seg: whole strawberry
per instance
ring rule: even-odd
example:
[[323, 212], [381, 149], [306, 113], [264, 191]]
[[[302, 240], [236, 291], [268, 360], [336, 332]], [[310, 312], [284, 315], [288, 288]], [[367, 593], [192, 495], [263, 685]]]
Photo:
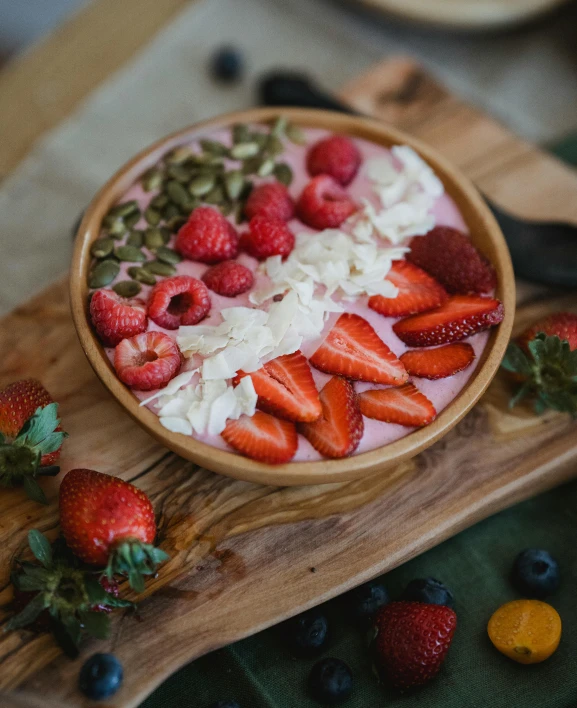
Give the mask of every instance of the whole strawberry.
[[129, 583], [134, 590], [142, 592], [144, 588], [144, 576], [154, 574], [159, 564], [169, 557], [166, 553], [152, 545], [157, 531], [153, 507], [147, 496], [135, 486], [118, 478], [88, 469], [74, 469], [65, 476], [60, 489], [59, 505], [61, 531], [69, 547], [78, 558], [91, 565], [105, 567], [105, 575], [110, 579], [116, 574], [127, 576]]
[[61, 429], [58, 414], [58, 405], [39, 381], [32, 379], [16, 381], [0, 391], [0, 485], [8, 488], [22, 483], [29, 497], [41, 503], [47, 504], [46, 498], [36, 478], [43, 475], [56, 475], [60, 469], [53, 464], [57, 461], [66, 434]]
[[503, 368], [513, 374], [522, 384], [510, 402], [510, 408], [527, 396], [534, 397], [536, 412], [540, 414], [547, 408], [570, 413], [573, 417], [577, 417], [577, 314], [561, 312], [553, 314], [535, 323], [520, 336], [517, 341], [510, 343], [502, 363]]
[[376, 666], [380, 673], [397, 688], [405, 689], [424, 684], [436, 676], [449, 650], [456, 627], [456, 612], [445, 606], [401, 601], [390, 603], [379, 610], [375, 619], [376, 636], [374, 645]]

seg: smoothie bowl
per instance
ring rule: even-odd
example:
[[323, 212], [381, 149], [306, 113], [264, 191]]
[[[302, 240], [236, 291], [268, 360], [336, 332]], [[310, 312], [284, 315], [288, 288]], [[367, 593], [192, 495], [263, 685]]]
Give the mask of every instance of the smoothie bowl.
[[79, 228], [71, 272], [72, 311], [80, 341], [95, 372], [119, 402], [151, 434], [176, 453], [214, 471], [237, 478], [274, 485], [311, 484], [347, 480], [386, 469], [419, 453], [449, 431], [474, 405], [495, 375], [509, 339], [514, 313], [514, 280], [509, 254], [496, 222], [472, 185], [431, 149], [394, 129], [369, 120], [327, 112], [295, 109], [255, 109], [210, 120], [164, 139], [130, 161], [102, 189], [90, 205]]

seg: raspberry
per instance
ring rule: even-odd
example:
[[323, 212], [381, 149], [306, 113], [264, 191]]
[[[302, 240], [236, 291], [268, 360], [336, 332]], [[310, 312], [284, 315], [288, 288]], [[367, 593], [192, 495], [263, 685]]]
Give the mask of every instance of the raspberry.
[[253, 285], [254, 281], [253, 273], [246, 267], [234, 261], [226, 261], [211, 267], [204, 274], [202, 278], [207, 287], [211, 290], [220, 295], [228, 297], [234, 297], [251, 289]]
[[117, 295], [113, 290], [102, 289], [94, 292], [90, 302], [90, 313], [93, 325], [100, 339], [105, 346], [115, 346], [126, 337], [130, 337], [145, 331], [147, 327], [146, 306], [144, 301], [138, 298], [127, 299]]
[[215, 209], [206, 206], [202, 206], [195, 209], [191, 214], [186, 224], [182, 226], [177, 235], [175, 249], [185, 258], [210, 264], [216, 263], [236, 257], [238, 249], [238, 236], [232, 225]]
[[451, 294], [488, 293], [496, 287], [496, 276], [493, 267], [471, 242], [468, 236], [453, 228], [440, 226], [435, 228], [426, 235], [413, 238], [410, 244], [411, 249], [406, 258], [430, 274]]
[[201, 281], [189, 276], [182, 275], [168, 278], [156, 284], [151, 291], [148, 303], [148, 315], [156, 324], [170, 330], [178, 329], [181, 325], [195, 325], [208, 314], [211, 304], [210, 297], [206, 286]]
[[177, 373], [181, 364], [181, 354], [176, 344], [167, 334], [156, 331], [149, 331], [124, 340], [116, 347], [114, 355], [114, 366], [121, 381], [134, 389], [146, 391], [160, 388], [166, 385]]
[[343, 186], [348, 185], [357, 174], [361, 161], [361, 156], [357, 147], [348, 137], [340, 135], [333, 135], [315, 143], [310, 149], [307, 156], [307, 168], [311, 176], [326, 174], [332, 177]]
[[336, 228], [342, 224], [350, 215], [356, 211], [356, 205], [346, 192], [332, 177], [323, 174], [313, 178], [304, 189], [297, 203], [297, 212], [300, 219], [306, 224], [317, 229]]
[[294, 217], [294, 204], [285, 185], [278, 182], [267, 183], [253, 189], [245, 205], [245, 215], [249, 220], [256, 216], [265, 216], [279, 219], [283, 221], [287, 221]]
[[264, 216], [256, 216], [249, 222], [249, 231], [243, 234], [240, 241], [241, 247], [250, 255], [260, 260], [276, 255], [288, 256], [294, 247], [295, 241], [294, 235], [284, 221]]

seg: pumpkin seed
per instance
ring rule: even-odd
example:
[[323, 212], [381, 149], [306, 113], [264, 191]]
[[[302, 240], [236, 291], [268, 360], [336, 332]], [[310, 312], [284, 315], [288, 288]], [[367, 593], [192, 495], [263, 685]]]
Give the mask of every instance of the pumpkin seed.
[[159, 224], [161, 220], [161, 213], [157, 210], [149, 206], [144, 213], [144, 217], [147, 223], [151, 226], [155, 226]]
[[234, 144], [244, 143], [248, 141], [250, 136], [250, 130], [248, 124], [235, 124], [232, 128], [232, 136]]
[[242, 191], [245, 181], [241, 170], [234, 170], [227, 173], [224, 177], [224, 184], [227, 195], [232, 200], [236, 200]]
[[92, 270], [89, 276], [88, 283], [90, 288], [99, 288], [110, 284], [118, 275], [120, 268], [119, 264], [116, 260], [108, 259], [98, 263]]
[[195, 196], [200, 197], [205, 195], [211, 191], [215, 185], [216, 179], [214, 175], [204, 174], [196, 177], [191, 181], [188, 187], [190, 193]]
[[273, 172], [275, 165], [274, 160], [270, 158], [263, 160], [257, 171], [258, 176], [263, 177], [269, 176]]
[[124, 217], [124, 223], [127, 228], [131, 229], [137, 224], [141, 217], [140, 209]]
[[180, 210], [177, 205], [172, 202], [169, 202], [166, 207], [163, 208], [162, 212], [162, 216], [165, 221], [168, 222], [176, 217], [181, 217]]
[[287, 163], [283, 163], [276, 164], [273, 172], [277, 180], [283, 184], [288, 187], [292, 183], [293, 177], [293, 172], [291, 168]]
[[237, 225], [242, 223], [245, 219], [244, 211], [245, 203], [243, 202], [238, 202], [234, 210], [235, 216], [235, 222]]
[[229, 201], [226, 201], [221, 204], [218, 207], [220, 211], [223, 216], [228, 216], [232, 213], [233, 209], [233, 203]]
[[302, 129], [297, 125], [293, 123], [290, 123], [286, 126], [285, 133], [288, 139], [295, 144], [300, 145], [306, 145], [307, 141], [306, 137]]
[[114, 285], [112, 289], [121, 297], [130, 298], [134, 297], [140, 293], [141, 289], [141, 284], [134, 280], [125, 280], [119, 282]]
[[123, 236], [128, 230], [122, 218], [118, 217], [110, 217], [109, 215], [104, 218], [103, 223], [104, 228], [106, 229], [113, 238], [119, 238]]
[[255, 132], [251, 134], [251, 141], [257, 144], [261, 150], [265, 148], [269, 138], [269, 134], [262, 132]]
[[156, 256], [157, 260], [170, 265], [176, 265], [182, 261], [182, 256], [175, 251], [165, 246], [160, 246], [156, 251]]
[[149, 206], [155, 209], [161, 209], [168, 204], [169, 200], [167, 195], [163, 193], [160, 193], [154, 197], [150, 202]]
[[112, 253], [114, 247], [114, 243], [112, 239], [108, 238], [99, 238], [98, 240], [94, 241], [91, 247], [90, 251], [92, 256], [98, 259], [104, 259]]
[[108, 215], [113, 218], [118, 217], [124, 217], [133, 212], [138, 210], [138, 202], [135, 200], [130, 200], [130, 201], [116, 205], [109, 210]]
[[169, 165], [167, 169], [167, 175], [173, 179], [181, 183], [185, 183], [189, 181], [191, 177], [191, 170], [182, 165], [178, 164]]
[[175, 233], [186, 223], [187, 219], [179, 214], [171, 218], [166, 221], [166, 226], [170, 233]]
[[169, 152], [165, 157], [165, 161], [169, 164], [180, 164], [191, 158], [193, 154], [191, 150], [188, 146], [178, 146]]
[[221, 186], [217, 185], [210, 192], [204, 196], [204, 202], [208, 204], [215, 205], [221, 205], [225, 200], [225, 195], [224, 190]]
[[259, 145], [255, 142], [247, 142], [245, 143], [240, 143], [234, 146], [230, 150], [231, 157], [237, 160], [244, 160], [256, 156], [260, 150]]
[[273, 157], [277, 157], [284, 152], [284, 146], [282, 140], [276, 136], [272, 135], [268, 137], [266, 145], [266, 150], [267, 154]]
[[146, 257], [144, 253], [138, 248], [134, 246], [128, 245], [118, 246], [115, 250], [115, 255], [120, 261], [133, 262], [142, 262], [146, 261]]
[[200, 145], [204, 152], [209, 153], [210, 155], [223, 157], [228, 155], [228, 149], [225, 145], [218, 141], [207, 139], [200, 140]]
[[256, 174], [260, 166], [261, 162], [260, 158], [251, 158], [245, 161], [242, 166], [242, 171], [244, 175], [249, 175]]
[[164, 245], [165, 242], [163, 234], [159, 228], [152, 228], [147, 229], [144, 236], [144, 241], [146, 248], [152, 251]]
[[140, 230], [132, 230], [126, 240], [126, 245], [131, 246], [138, 248], [142, 248], [144, 237], [144, 232]]
[[177, 206], [181, 206], [186, 204], [189, 200], [189, 195], [185, 187], [181, 184], [174, 180], [170, 180], [166, 185], [166, 192], [168, 196]]
[[157, 260], [158, 261], [151, 261], [146, 263], [143, 267], [147, 272], [155, 275], [164, 276], [171, 276], [176, 273], [176, 269], [174, 266]]
[[288, 122], [285, 116], [279, 116], [275, 121], [271, 129], [270, 134], [273, 136], [280, 137], [284, 135]]
[[141, 181], [143, 188], [146, 192], [154, 191], [160, 189], [164, 177], [163, 173], [160, 169], [156, 168], [150, 168], [142, 177]]
[[127, 272], [130, 277], [135, 280], [146, 285], [151, 285], [151, 286], [156, 284], [156, 279], [151, 273], [147, 272], [144, 268], [140, 267], [130, 267]]

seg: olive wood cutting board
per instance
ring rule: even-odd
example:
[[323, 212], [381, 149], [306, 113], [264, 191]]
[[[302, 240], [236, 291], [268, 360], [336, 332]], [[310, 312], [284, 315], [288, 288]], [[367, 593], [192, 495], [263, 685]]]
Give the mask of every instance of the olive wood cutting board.
[[[347, 483], [301, 488], [265, 487], [221, 477], [178, 458], [145, 434], [113, 400], [92, 372], [78, 344], [69, 312], [66, 283], [63, 279], [0, 321], [0, 387], [23, 376], [38, 376], [61, 404], [62, 421], [69, 434], [62, 458], [63, 471], [80, 466], [115, 474], [140, 486], [152, 499], [158, 515], [159, 542], [172, 558], [149, 583], [139, 603], [139, 619], [117, 612], [110, 640], [88, 642], [76, 662], [64, 658], [50, 637], [23, 631], [0, 635], [0, 702], [1, 708], [47, 706], [66, 708], [92, 705], [77, 692], [77, 674], [83, 658], [97, 650], [114, 651], [124, 664], [125, 681], [118, 694], [106, 702], [107, 708], [130, 708], [138, 705], [156, 686], [178, 668], [198, 656], [256, 632], [387, 571], [501, 509], [570, 479], [577, 469], [577, 428], [568, 417], [551, 413], [537, 419], [528, 407], [508, 411], [509, 383], [500, 373], [476, 408], [450, 434], [414, 460], [386, 473]], [[382, 118], [431, 143], [459, 166], [498, 203], [528, 217], [558, 217], [577, 222], [577, 173], [511, 134], [495, 120], [455, 98], [410, 60], [396, 59], [382, 63], [347, 87], [341, 95], [359, 110]], [[58, 534], [57, 491], [60, 477], [45, 482], [50, 505], [46, 508], [27, 500], [21, 490], [3, 490], [0, 500], [0, 619], [4, 623], [10, 611], [9, 563], [25, 547], [27, 529], [38, 528], [53, 538]], [[577, 310], [577, 295], [562, 294], [521, 283], [516, 328], [556, 308]]]

